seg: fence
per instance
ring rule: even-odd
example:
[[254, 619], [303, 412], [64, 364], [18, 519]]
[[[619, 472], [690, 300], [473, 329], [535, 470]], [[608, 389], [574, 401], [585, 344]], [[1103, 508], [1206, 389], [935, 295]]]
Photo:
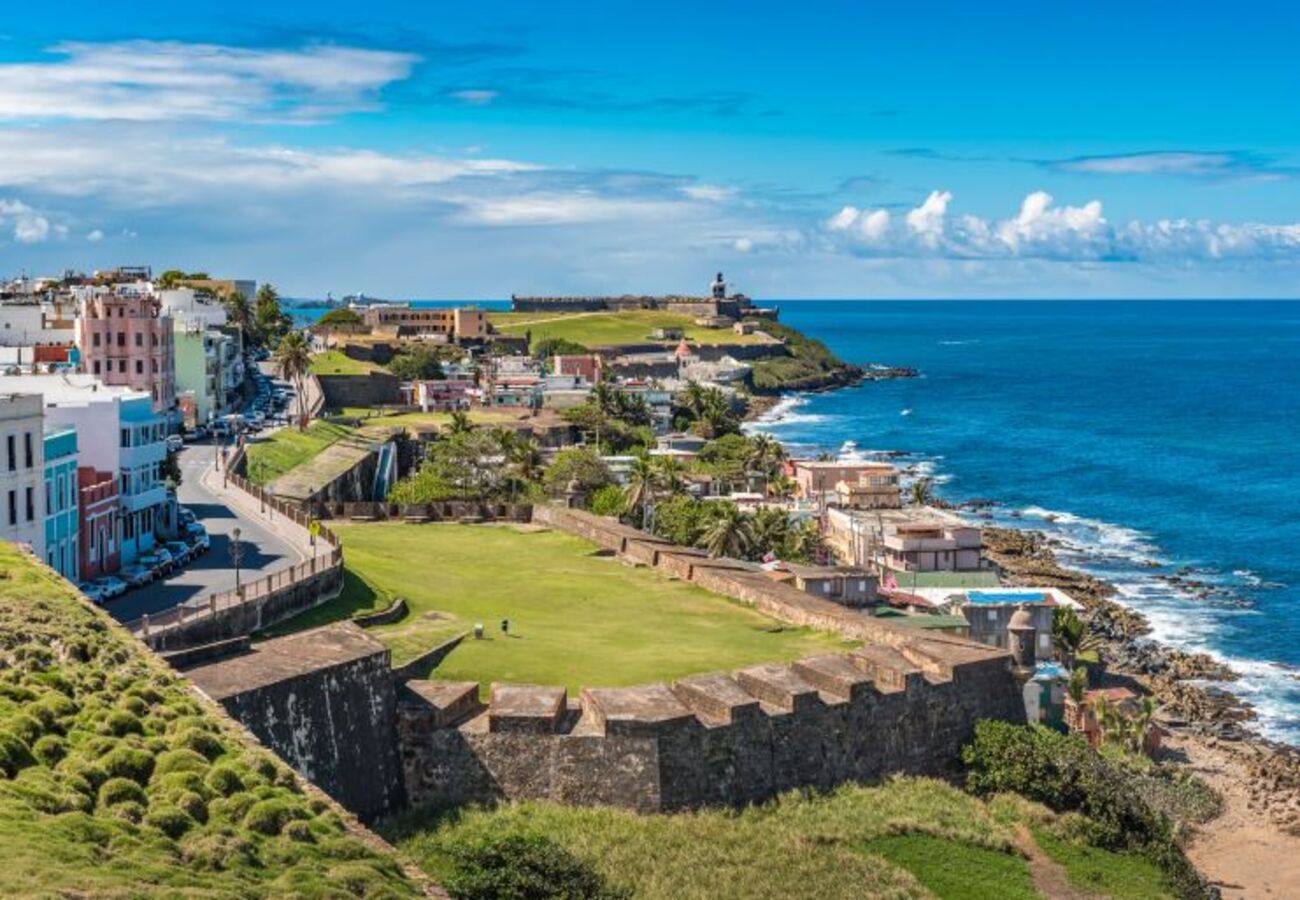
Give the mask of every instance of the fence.
[[[266, 627], [314, 605], [318, 597], [342, 586], [342, 554], [341, 542], [331, 529], [317, 521], [312, 542], [314, 555], [307, 560], [273, 572], [251, 578], [237, 588], [182, 603], [162, 613], [144, 616], [124, 624], [154, 650], [174, 649], [191, 644], [190, 635], [202, 635], [204, 639], [222, 639]], [[239, 447], [226, 464], [224, 480], [267, 509], [311, 534], [313, 518], [297, 505], [286, 502], [247, 480], [240, 472], [244, 467], [244, 448]]]

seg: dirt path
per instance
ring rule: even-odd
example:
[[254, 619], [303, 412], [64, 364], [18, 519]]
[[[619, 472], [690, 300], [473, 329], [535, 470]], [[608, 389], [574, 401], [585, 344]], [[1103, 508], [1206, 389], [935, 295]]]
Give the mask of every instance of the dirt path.
[[1182, 751], [1186, 755], [1188, 767], [1221, 793], [1224, 801], [1223, 813], [1201, 827], [1188, 849], [1189, 858], [1207, 878], [1221, 888], [1225, 898], [1292, 898], [1300, 896], [1300, 837], [1286, 832], [1252, 800], [1248, 779], [1241, 762], [1225, 750], [1211, 746], [1204, 741], [1173, 736], [1165, 742], [1166, 747]]
[[1096, 900], [1095, 896], [1071, 886], [1064, 868], [1049, 858], [1036, 843], [1028, 827], [1019, 823], [1016, 827], [1018, 845], [1028, 858], [1028, 865], [1035, 889], [1040, 895], [1051, 900]]

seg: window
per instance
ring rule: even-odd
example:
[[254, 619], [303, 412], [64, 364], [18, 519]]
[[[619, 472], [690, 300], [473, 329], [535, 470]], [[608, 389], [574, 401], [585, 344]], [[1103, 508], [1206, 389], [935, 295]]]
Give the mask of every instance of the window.
[[8, 491], [8, 524], [12, 526], [17, 524], [18, 520], [17, 509], [17, 494], [16, 490], [12, 489]]
[[16, 471], [17, 466], [16, 443], [16, 436], [12, 434], [7, 436], [7, 447], [8, 471]]
[[101, 347], [101, 334], [98, 332], [94, 332], [92, 336], [92, 343], [94, 347]]
[[33, 487], [29, 486], [25, 489], [25, 503], [26, 521], [29, 522], [33, 521], [35, 517], [35, 496]]
[[129, 429], [123, 428], [120, 433], [120, 446], [126, 448], [131, 446], [131, 433]]
[[988, 609], [987, 612], [987, 620], [990, 622], [996, 622], [998, 619], [998, 613], [996, 609]]
[[55, 507], [52, 494], [52, 483], [47, 479], [44, 484], [46, 498], [47, 514], [51, 513], [55, 511]]
[[32, 433], [27, 431], [24, 435], [25, 467], [31, 469], [34, 464], [34, 457]]
[[116, 344], [120, 347], [124, 347], [126, 343], [126, 336], [125, 332], [120, 331], [116, 333]]
[[95, 360], [93, 363], [93, 373], [97, 375], [101, 374], [101, 364], [99, 360]]
[[118, 372], [122, 374], [126, 373], [126, 361], [123, 359], [118, 359]]
[[159, 372], [159, 366], [158, 361], [156, 358], [151, 361], [151, 371], [155, 374]]
[[135, 370], [136, 374], [143, 374], [143, 361], [138, 359], [135, 362]]
[[135, 340], [135, 347], [143, 347], [143, 336], [141, 332], [136, 332], [134, 336]]

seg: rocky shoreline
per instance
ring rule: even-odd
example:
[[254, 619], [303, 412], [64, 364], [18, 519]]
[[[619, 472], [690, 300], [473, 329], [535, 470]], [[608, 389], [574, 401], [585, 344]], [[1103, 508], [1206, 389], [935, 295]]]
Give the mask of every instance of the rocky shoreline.
[[984, 554], [999, 566], [1010, 584], [1059, 587], [1084, 605], [1084, 616], [1105, 668], [1105, 682], [1132, 682], [1158, 702], [1157, 720], [1164, 728], [1188, 741], [1198, 742], [1232, 761], [1243, 781], [1249, 809], [1295, 837], [1300, 835], [1300, 749], [1263, 738], [1249, 726], [1256, 714], [1249, 704], [1214, 684], [1237, 679], [1236, 672], [1206, 654], [1188, 652], [1149, 639], [1150, 626], [1141, 614], [1114, 601], [1115, 587], [1098, 578], [1060, 565], [1041, 531], [984, 527]]

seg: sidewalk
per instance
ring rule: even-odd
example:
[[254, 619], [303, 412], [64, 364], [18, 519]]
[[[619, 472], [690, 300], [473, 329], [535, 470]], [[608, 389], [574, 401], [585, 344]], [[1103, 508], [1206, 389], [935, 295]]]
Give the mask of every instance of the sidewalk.
[[313, 556], [327, 556], [333, 550], [327, 543], [318, 540], [313, 548], [309, 531], [286, 516], [277, 513], [268, 505], [264, 510], [258, 500], [231, 484], [224, 484], [223, 470], [218, 470], [212, 465], [208, 465], [200, 478], [205, 488], [215, 497], [236, 511], [242, 517], [253, 520], [285, 541], [298, 558], [293, 562], [305, 562]]

